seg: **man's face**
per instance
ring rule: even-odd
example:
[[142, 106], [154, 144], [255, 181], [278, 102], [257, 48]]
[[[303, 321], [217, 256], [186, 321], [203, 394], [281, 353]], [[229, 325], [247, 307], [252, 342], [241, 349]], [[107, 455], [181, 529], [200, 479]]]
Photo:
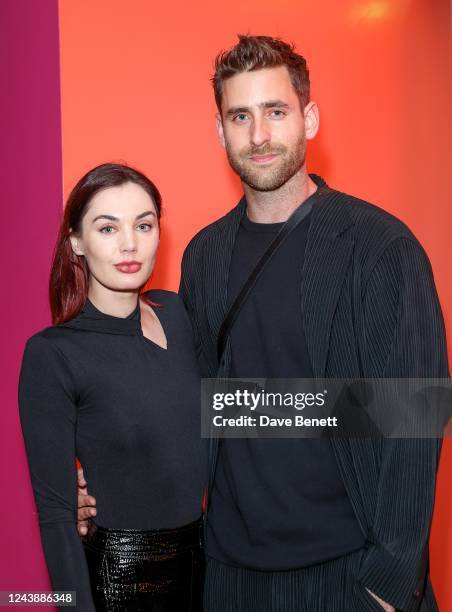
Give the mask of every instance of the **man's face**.
[[220, 139], [225, 147], [230, 165], [244, 183], [257, 191], [272, 191], [278, 189], [297, 173], [305, 165], [306, 145], [306, 130], [305, 113], [301, 110], [299, 98], [291, 83], [289, 75], [285, 66], [241, 73], [226, 80], [223, 84], [222, 109], [221, 117], [216, 118]]

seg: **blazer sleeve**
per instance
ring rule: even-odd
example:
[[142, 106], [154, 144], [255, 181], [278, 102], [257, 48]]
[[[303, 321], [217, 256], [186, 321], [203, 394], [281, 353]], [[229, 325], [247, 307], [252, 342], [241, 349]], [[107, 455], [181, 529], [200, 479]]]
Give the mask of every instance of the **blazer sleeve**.
[[47, 338], [36, 336], [28, 341], [24, 354], [19, 383], [19, 409], [34, 494], [38, 513], [42, 544], [53, 589], [57, 591], [76, 591], [76, 609], [85, 612], [95, 612], [90, 585], [89, 575], [82, 543], [76, 528], [76, 500], [77, 492], [75, 459], [76, 455], [75, 438], [77, 416], [76, 395], [70, 372], [64, 358]]
[[[378, 480], [375, 511], [371, 530], [373, 543], [368, 549], [360, 570], [359, 579], [364, 586], [400, 610], [415, 610], [423, 592], [428, 563], [428, 540], [434, 502], [436, 476], [442, 440], [435, 438], [386, 438], [381, 443], [381, 467]], [[364, 300], [365, 376], [370, 377], [403, 378], [445, 378], [449, 377], [444, 323], [429, 261], [421, 246], [414, 239], [398, 238], [389, 245], [374, 267], [366, 287]]]
[[179, 293], [189, 317], [192, 326], [194, 337], [196, 355], [200, 369], [201, 375], [205, 377], [214, 376], [214, 372], [215, 368], [209, 367], [209, 362], [204, 353], [202, 347], [201, 337], [196, 310], [196, 267], [198, 264], [198, 269], [197, 273], [199, 276], [200, 271], [194, 245], [192, 241], [187, 247], [183, 255], [181, 267], [181, 276], [179, 289]]

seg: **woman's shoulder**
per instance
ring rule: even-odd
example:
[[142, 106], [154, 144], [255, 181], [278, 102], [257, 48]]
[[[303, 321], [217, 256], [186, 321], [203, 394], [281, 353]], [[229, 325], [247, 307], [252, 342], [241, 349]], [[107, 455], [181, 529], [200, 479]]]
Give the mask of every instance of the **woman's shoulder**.
[[25, 353], [32, 355], [36, 358], [47, 357], [50, 355], [58, 356], [62, 357], [65, 353], [64, 348], [68, 335], [71, 335], [71, 330], [63, 325], [54, 325], [45, 328], [37, 332], [27, 339], [25, 346]]
[[[44, 329], [31, 336], [27, 341], [24, 349], [19, 379], [19, 396], [22, 400], [22, 413], [29, 399], [43, 398], [47, 400], [51, 398], [61, 398], [62, 406], [67, 398], [75, 402], [78, 396], [77, 369], [68, 357], [68, 352], [64, 348], [64, 342], [59, 341], [63, 329], [59, 326], [53, 326]], [[33, 402], [28, 406], [32, 409]]]
[[168, 305], [174, 305], [184, 307], [182, 300], [178, 294], [178, 293], [172, 291], [161, 289], [152, 289], [145, 292], [143, 296], [155, 304], [163, 306]]
[[40, 389], [45, 386], [49, 388], [63, 388], [70, 394], [74, 388], [74, 381], [73, 368], [68, 357], [68, 352], [64, 346], [64, 337], [67, 332], [60, 326], [50, 326], [32, 335], [26, 342], [23, 353], [20, 377], [20, 387], [37, 384]]
[[172, 321], [177, 324], [178, 323], [183, 327], [189, 327], [191, 331], [191, 324], [182, 298], [176, 292], [160, 289], [153, 289], [147, 292], [143, 295], [158, 308], [161, 307]]

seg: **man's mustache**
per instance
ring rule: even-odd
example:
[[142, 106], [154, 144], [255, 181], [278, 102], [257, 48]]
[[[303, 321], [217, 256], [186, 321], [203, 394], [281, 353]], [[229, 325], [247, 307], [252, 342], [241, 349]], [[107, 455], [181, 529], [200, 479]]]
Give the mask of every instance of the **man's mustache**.
[[241, 157], [251, 157], [257, 155], [265, 155], [278, 154], [286, 152], [286, 147], [283, 145], [279, 145], [268, 143], [266, 143], [260, 147], [245, 147], [241, 152]]

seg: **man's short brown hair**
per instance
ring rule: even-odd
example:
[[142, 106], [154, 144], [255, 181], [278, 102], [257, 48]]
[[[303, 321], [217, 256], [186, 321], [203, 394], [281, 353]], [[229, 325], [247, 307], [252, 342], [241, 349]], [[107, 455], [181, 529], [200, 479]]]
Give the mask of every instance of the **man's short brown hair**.
[[303, 110], [310, 98], [310, 86], [309, 73], [305, 58], [294, 51], [295, 46], [279, 39], [266, 36], [257, 36], [239, 35], [239, 42], [229, 50], [220, 52], [215, 59], [215, 72], [212, 79], [215, 98], [218, 109], [221, 114], [221, 108], [223, 85], [225, 80], [243, 72], [282, 66], [286, 66], [293, 86], [297, 93]]

